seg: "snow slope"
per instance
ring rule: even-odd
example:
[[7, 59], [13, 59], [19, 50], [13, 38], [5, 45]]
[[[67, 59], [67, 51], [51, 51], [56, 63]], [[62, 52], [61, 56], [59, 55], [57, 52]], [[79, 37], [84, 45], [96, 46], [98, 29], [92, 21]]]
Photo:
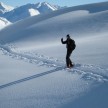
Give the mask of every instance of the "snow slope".
[[[87, 94], [100, 85], [102, 86], [104, 84], [105, 88], [108, 80], [106, 73], [104, 76], [103, 74], [108, 72], [108, 70], [96, 66], [90, 65], [84, 65], [76, 64], [76, 65], [72, 70], [70, 69], [64, 69], [64, 65], [63, 67], [64, 62], [61, 62], [53, 58], [47, 58], [43, 55], [38, 55], [31, 53], [28, 55], [27, 53], [23, 54], [15, 53], [13, 52], [9, 49], [7, 47], [1, 46], [1, 64], [2, 68], [0, 72], [1, 74], [1, 78], [0, 80], [1, 84], [0, 89], [0, 93], [1, 97], [0, 98], [0, 103], [1, 101], [0, 107], [5, 108], [12, 108], [16, 107], [17, 108], [21, 107], [22, 108], [26, 107], [31, 108], [31, 107], [44, 108], [42, 107], [48, 108], [52, 107], [53, 108], [57, 107], [66, 108], [71, 108], [72, 104], [74, 108], [76, 105], [74, 101], [78, 99], [82, 98], [79, 102], [78, 100], [79, 106], [83, 104], [83, 97], [86, 93]], [[106, 95], [105, 101], [101, 101], [106, 105], [103, 105], [107, 108], [107, 103], [106, 101], [108, 98]], [[101, 95], [102, 95], [99, 101], [96, 97], [96, 101], [93, 103], [103, 100], [102, 98], [103, 96], [101, 92]], [[88, 99], [88, 105], [90, 105], [88, 97], [84, 97], [85, 100]], [[97, 104], [92, 104], [94, 108], [98, 105]], [[106, 94], [107, 90], [102, 93]], [[94, 99], [91, 96], [90, 100]], [[95, 94], [95, 96], [97, 92], [96, 90]], [[101, 88], [102, 91], [103, 89], [104, 88]], [[99, 90], [99, 94], [101, 91]], [[3, 67], [6, 66], [7, 68]], [[103, 107], [98, 107], [101, 108]]]
[[[108, 64], [107, 60], [108, 50], [107, 52], [108, 44], [108, 33], [107, 29], [108, 25], [108, 10], [97, 12], [91, 13], [87, 10], [83, 10], [73, 11], [73, 8], [68, 8], [41, 15], [31, 17], [24, 20], [18, 22], [5, 28], [0, 31], [0, 64], [1, 68], [0, 69], [0, 107], [3, 108], [64, 108], [80, 108], [78, 107], [87, 108], [107, 108], [108, 106], [107, 100], [108, 100], [107, 92], [108, 88]], [[74, 68], [70, 69], [65, 69], [65, 58], [66, 50], [65, 46], [61, 44], [60, 40], [63, 36], [64, 40], [66, 35], [69, 33], [76, 43], [76, 48], [72, 55], [72, 59], [75, 64]]]
[[83, 5], [75, 6], [73, 7], [73, 11], [78, 10], [87, 10], [91, 13], [100, 12], [100, 11], [104, 11], [108, 10], [108, 1], [104, 2], [102, 2], [90, 4]]
[[7, 20], [7, 19], [0, 17], [0, 30], [10, 24], [12, 23]]

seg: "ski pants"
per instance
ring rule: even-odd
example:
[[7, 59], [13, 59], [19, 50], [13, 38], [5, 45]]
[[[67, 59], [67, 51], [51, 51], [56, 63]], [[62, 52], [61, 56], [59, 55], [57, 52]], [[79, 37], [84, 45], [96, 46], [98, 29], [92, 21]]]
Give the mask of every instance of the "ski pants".
[[66, 59], [66, 63], [67, 67], [72, 66], [72, 62], [70, 58], [71, 54], [73, 50], [71, 49], [67, 49]]

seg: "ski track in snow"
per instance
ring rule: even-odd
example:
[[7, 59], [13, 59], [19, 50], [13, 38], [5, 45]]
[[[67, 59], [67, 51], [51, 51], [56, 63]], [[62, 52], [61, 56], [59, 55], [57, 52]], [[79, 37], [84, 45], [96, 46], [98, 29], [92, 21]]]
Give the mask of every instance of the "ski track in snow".
[[6, 87], [12, 85], [22, 82], [35, 78], [41, 76], [52, 73], [56, 71], [64, 70], [73, 74], [77, 74], [81, 75], [81, 79], [82, 78], [85, 80], [92, 80], [98, 82], [107, 82], [108, 80], [108, 76], [107, 76], [103, 74], [108, 72], [108, 69], [105, 69], [98, 66], [91, 65], [75, 64], [74, 68], [70, 69], [65, 68], [64, 64], [66, 63], [64, 61], [60, 61], [57, 59], [52, 58], [54, 57], [46, 57], [43, 55], [36, 54], [32, 52], [21, 53], [14, 52], [9, 48], [6, 46], [0, 45], [0, 49], [3, 53], [3, 54], [11, 57], [15, 59], [22, 60], [26, 62], [27, 62], [41, 66], [53, 67], [55, 69], [53, 70], [52, 70], [42, 73], [34, 75], [32, 75], [29, 77], [27, 77], [22, 79], [16, 80], [18, 81], [11, 82], [7, 84], [1, 85], [0, 88], [1, 89]]

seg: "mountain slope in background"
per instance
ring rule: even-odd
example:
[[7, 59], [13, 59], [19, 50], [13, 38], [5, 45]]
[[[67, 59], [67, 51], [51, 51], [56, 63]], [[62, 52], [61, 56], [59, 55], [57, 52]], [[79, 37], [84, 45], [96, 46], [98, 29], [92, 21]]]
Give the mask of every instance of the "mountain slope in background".
[[6, 12], [10, 11], [14, 9], [15, 8], [10, 6], [3, 4], [5, 3], [0, 2], [0, 14], [2, 14]]
[[[44, 2], [40, 3], [42, 2], [35, 4], [28, 4], [18, 7], [11, 11], [4, 14], [3, 16], [7, 19], [12, 22], [15, 22], [19, 20], [24, 19], [31, 16], [40, 14], [45, 13], [51, 12], [59, 9], [59, 7], [52, 5], [46, 2]], [[32, 13], [31, 11], [32, 9]]]
[[7, 20], [7, 19], [0, 17], [0, 29], [4, 28], [5, 27], [10, 24], [12, 23]]
[[[56, 5], [52, 5], [46, 2], [40, 2], [36, 4], [28, 4], [20, 6], [21, 7], [14, 8], [10, 6], [3, 4], [5, 3], [0, 2], [0, 17], [5, 18], [7, 20], [9, 20], [9, 22], [13, 23], [20, 20], [24, 19], [31, 16], [38, 15], [44, 13], [46, 13], [60, 9], [61, 7]], [[5, 27], [7, 25], [3, 24], [0, 24], [1, 28], [0, 26], [0, 29]]]
[[[13, 10], [13, 7], [8, 6], [2, 3], [0, 3], [0, 11], [1, 15], [0, 16], [5, 18], [11, 22], [15, 22], [22, 19], [26, 18], [30, 16], [37, 15], [43, 13], [45, 13], [57, 10], [62, 8], [62, 7], [54, 5], [52, 5], [46, 2], [40, 2], [36, 4], [28, 4], [18, 7]], [[98, 3], [83, 5], [71, 7], [73, 8], [71, 9], [72, 11], [81, 10], [86, 10], [92, 13], [94, 12], [98, 12], [108, 10], [108, 2], [101, 2], [103, 3]], [[31, 10], [32, 8], [32, 12], [28, 10]], [[13, 11], [10, 11], [11, 10]]]
[[5, 13], [10, 11], [14, 9], [14, 7], [10, 6], [7, 5], [1, 2], [0, 3], [0, 30], [10, 24], [11, 24], [11, 22], [7, 20], [4, 16]]

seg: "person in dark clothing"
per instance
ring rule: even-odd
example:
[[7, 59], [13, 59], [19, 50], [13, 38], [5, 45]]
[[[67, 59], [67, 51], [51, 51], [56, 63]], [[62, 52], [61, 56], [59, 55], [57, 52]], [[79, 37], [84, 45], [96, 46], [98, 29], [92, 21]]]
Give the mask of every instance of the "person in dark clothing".
[[69, 68], [73, 67], [73, 66], [72, 62], [70, 58], [71, 54], [75, 48], [76, 47], [75, 42], [72, 38], [71, 40], [69, 33], [66, 37], [67, 37], [66, 42], [65, 40], [64, 42], [62, 37], [61, 40], [62, 44], [66, 44], [67, 51], [66, 58], [66, 62], [67, 68]]

